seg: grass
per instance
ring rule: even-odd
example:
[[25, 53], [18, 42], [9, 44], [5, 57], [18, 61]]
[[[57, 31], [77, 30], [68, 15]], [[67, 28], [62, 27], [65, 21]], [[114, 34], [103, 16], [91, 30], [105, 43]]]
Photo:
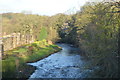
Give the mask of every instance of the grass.
[[[15, 69], [14, 71], [15, 67], [16, 69], [15, 60], [11, 59], [7, 59], [9, 60], [2, 60], [2, 71], [3, 77], [8, 76], [10, 77], [15, 76]], [[11, 75], [11, 73], [12, 73], [12, 74]], [[4, 76], [4, 74], [5, 74], [5, 75]]]
[[[26, 65], [27, 62], [34, 62], [46, 57], [51, 54], [60, 50], [62, 49], [60, 48], [56, 45], [50, 45], [45, 41], [47, 40], [41, 40], [43, 41], [38, 41], [31, 44], [25, 45], [12, 50], [8, 51], [5, 52], [4, 60], [2, 60], [2, 75], [3, 73], [2, 77], [5, 78], [16, 78], [14, 77], [19, 78], [27, 78], [29, 77], [32, 72], [33, 74], [33, 72], [35, 68], [34, 68], [31, 66]], [[25, 70], [27, 69], [28, 71]]]

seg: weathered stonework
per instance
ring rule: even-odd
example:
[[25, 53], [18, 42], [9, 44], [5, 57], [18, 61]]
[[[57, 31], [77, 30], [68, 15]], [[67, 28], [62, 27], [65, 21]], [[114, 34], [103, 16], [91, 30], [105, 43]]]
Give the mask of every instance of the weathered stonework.
[[33, 43], [34, 42], [34, 38], [33, 35], [30, 34], [22, 35], [19, 33], [13, 33], [9, 35], [4, 35], [2, 39], [3, 44], [2, 42], [3, 46], [4, 50], [3, 48], [4, 51], [10, 50], [17, 47], [27, 44]]

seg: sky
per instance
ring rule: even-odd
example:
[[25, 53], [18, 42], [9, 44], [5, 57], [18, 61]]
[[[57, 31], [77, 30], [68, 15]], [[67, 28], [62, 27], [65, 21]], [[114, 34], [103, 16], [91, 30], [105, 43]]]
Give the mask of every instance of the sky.
[[0, 0], [0, 13], [4, 13], [11, 12], [18, 13], [25, 12], [25, 11], [33, 14], [46, 15], [50, 16], [53, 15], [57, 14], [58, 13], [63, 13], [72, 11], [74, 8], [75, 12], [76, 10], [80, 10], [80, 6], [83, 6], [87, 0]]

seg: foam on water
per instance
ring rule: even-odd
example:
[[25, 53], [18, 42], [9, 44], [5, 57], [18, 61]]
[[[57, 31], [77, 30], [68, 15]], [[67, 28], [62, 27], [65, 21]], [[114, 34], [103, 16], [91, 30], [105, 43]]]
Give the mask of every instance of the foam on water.
[[28, 63], [28, 65], [31, 65], [37, 67], [37, 71], [36, 69], [35, 72], [29, 77], [32, 78], [82, 78], [84, 77], [83, 74], [85, 72], [83, 68], [83, 66], [85, 62], [82, 60], [80, 55], [76, 54], [72, 54], [72, 52], [76, 51], [77, 54], [77, 50], [77, 49], [73, 47], [68, 44], [58, 44], [61, 48], [62, 46], [62, 50], [59, 52], [53, 54], [48, 57], [34, 63]]

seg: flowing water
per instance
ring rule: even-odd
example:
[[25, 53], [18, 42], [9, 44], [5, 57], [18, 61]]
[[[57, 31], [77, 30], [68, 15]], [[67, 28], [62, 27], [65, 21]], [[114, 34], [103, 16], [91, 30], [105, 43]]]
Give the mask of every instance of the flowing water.
[[53, 54], [49, 56], [48, 57], [36, 62], [32, 63], [28, 63], [28, 65], [31, 65], [37, 67], [37, 68], [34, 73], [29, 77], [31, 78], [85, 78], [88, 74], [88, 73], [92, 71], [84, 69], [84, 64], [86, 64], [86, 60], [85, 62], [84, 60], [78, 53], [78, 48], [76, 48], [69, 44], [56, 44], [58, 45], [63, 48], [62, 49], [60, 52], [58, 52]]

